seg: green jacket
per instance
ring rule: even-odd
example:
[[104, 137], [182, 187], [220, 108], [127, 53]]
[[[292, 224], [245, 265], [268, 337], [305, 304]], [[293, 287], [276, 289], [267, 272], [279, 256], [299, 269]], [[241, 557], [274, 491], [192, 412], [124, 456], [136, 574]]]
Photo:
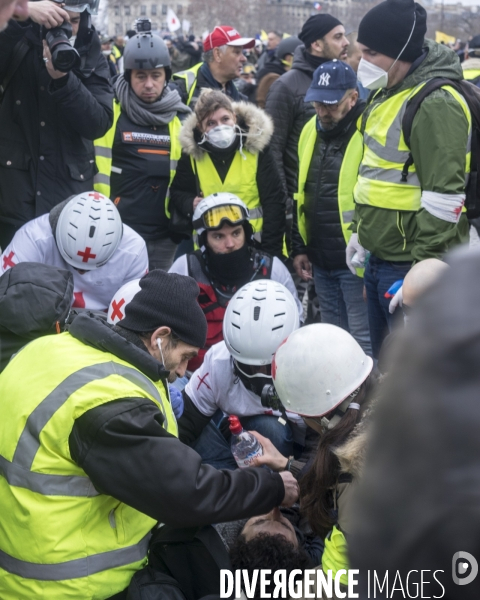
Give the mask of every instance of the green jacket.
[[[410, 145], [416, 171], [422, 190], [450, 194], [463, 193], [465, 184], [465, 156], [468, 139], [468, 124], [461, 106], [448, 92], [440, 89], [430, 94], [422, 103], [413, 122]], [[359, 242], [374, 255], [389, 261], [417, 261], [432, 257], [440, 257], [451, 247], [467, 241], [469, 228], [467, 218], [463, 213], [457, 225], [435, 217], [422, 208], [416, 212], [385, 210], [373, 206], [356, 204], [353, 230], [358, 232]], [[463, 72], [458, 58], [452, 50], [426, 39], [424, 48], [428, 49], [427, 58], [396, 87], [382, 90], [366, 108], [361, 121], [361, 132], [373, 107], [387, 100], [398, 92], [411, 88], [428, 79], [435, 77], [443, 77], [455, 80], [463, 79]]]

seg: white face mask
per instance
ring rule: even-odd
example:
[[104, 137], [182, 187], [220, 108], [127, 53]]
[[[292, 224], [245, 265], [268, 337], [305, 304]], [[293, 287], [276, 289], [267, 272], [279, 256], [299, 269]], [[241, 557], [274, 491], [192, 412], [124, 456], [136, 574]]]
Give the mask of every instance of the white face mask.
[[393, 63], [388, 72], [387, 71], [361, 58], [358, 66], [357, 77], [361, 84], [366, 88], [370, 90], [375, 90], [386, 87], [388, 83], [388, 73], [395, 63]]
[[236, 134], [235, 127], [228, 125], [219, 125], [208, 132], [204, 136], [212, 145], [220, 149], [224, 149], [229, 147], [233, 142], [235, 138]]

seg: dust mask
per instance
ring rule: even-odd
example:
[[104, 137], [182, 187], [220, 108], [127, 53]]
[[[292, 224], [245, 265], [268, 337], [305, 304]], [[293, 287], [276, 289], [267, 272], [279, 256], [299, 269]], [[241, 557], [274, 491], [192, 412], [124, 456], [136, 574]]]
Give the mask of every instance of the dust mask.
[[[381, 68], [361, 58], [358, 66], [357, 77], [361, 84], [366, 88], [370, 90], [375, 90], [386, 87], [388, 83], [388, 72]], [[392, 68], [393, 66], [395, 63], [392, 64]]]
[[234, 126], [226, 125], [220, 125], [210, 130], [204, 137], [214, 146], [220, 149], [225, 149], [232, 145], [236, 135], [236, 131]]

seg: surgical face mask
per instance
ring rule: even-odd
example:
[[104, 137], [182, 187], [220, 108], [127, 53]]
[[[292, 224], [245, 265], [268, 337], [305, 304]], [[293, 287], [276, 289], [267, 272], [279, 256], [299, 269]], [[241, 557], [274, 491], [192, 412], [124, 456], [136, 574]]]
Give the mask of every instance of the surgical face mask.
[[76, 37], [78, 36], [72, 36], [69, 40], [70, 44], [73, 46], [75, 45]]
[[111, 50], [102, 50], [102, 54], [106, 57], [109, 57], [111, 53]]
[[232, 145], [236, 135], [235, 126], [225, 125], [219, 125], [208, 132], [204, 134], [204, 138], [202, 142], [206, 139], [214, 146], [220, 149], [225, 149]]
[[414, 17], [412, 29], [406, 43], [390, 67], [387, 71], [361, 58], [359, 64], [357, 74], [357, 78], [364, 87], [370, 90], [376, 90], [387, 87], [388, 83], [388, 74], [397, 62], [409, 43], [415, 29], [416, 21], [416, 12], [414, 12]]

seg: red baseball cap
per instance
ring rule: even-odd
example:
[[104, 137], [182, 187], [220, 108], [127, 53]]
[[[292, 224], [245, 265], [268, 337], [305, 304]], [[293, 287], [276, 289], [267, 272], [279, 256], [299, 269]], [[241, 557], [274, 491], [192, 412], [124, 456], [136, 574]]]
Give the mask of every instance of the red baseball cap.
[[217, 47], [225, 45], [232, 46], [239, 46], [245, 48], [253, 48], [255, 44], [255, 38], [242, 38], [235, 28], [228, 26], [216, 26], [212, 32], [208, 34], [203, 44], [203, 48], [205, 52]]

